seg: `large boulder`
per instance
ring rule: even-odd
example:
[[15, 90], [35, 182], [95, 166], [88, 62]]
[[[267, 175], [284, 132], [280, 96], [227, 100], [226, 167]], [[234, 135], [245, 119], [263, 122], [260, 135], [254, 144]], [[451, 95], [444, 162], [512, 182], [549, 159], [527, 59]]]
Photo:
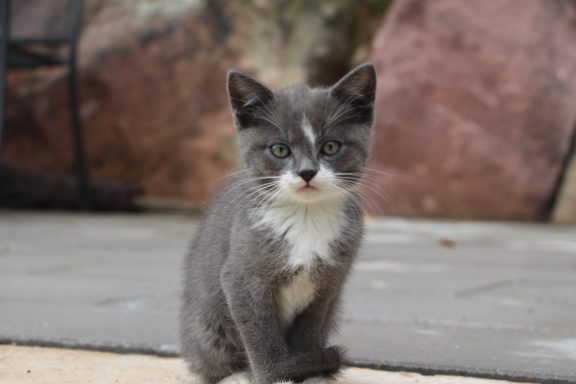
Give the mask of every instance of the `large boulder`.
[[[80, 45], [80, 64], [81, 112], [84, 129], [89, 171], [94, 179], [125, 182], [143, 186], [147, 194], [203, 200], [209, 195], [213, 181], [236, 166], [231, 118], [221, 118], [227, 111], [225, 76], [227, 69], [235, 62], [234, 55], [222, 42], [226, 37], [226, 22], [218, 19], [215, 11], [189, 0], [180, 0], [168, 7], [160, 7], [154, 1], [91, 1], [87, 7], [87, 21]], [[5, 155], [7, 161], [32, 169], [59, 174], [69, 172], [73, 164], [68, 121], [68, 94], [62, 70], [11, 74]]]
[[[223, 42], [227, 33], [225, 21], [218, 18], [217, 10], [206, 8], [199, 1], [183, 0], [173, 2], [169, 8], [152, 1], [93, 1], [87, 3], [87, 20], [80, 46], [80, 69], [81, 110], [90, 175], [95, 179], [123, 182], [143, 186], [147, 194], [203, 200], [210, 194], [213, 181], [236, 166], [231, 118], [221, 118], [228, 111], [225, 89], [225, 73], [235, 60], [233, 52]], [[69, 172], [73, 164], [68, 121], [68, 94], [62, 70], [11, 74], [5, 157], [8, 161], [31, 169], [59, 174]]]
[[441, 0], [404, 0], [394, 2], [386, 23], [382, 25], [373, 42], [372, 58], [378, 68], [379, 84], [377, 99], [377, 132], [372, 167], [380, 171], [372, 173], [368, 196], [382, 212], [413, 216], [494, 219], [542, 220], [549, 217], [558, 187], [558, 178], [569, 149], [571, 135], [576, 125], [576, 2], [560, 0], [501, 0], [479, 1]]

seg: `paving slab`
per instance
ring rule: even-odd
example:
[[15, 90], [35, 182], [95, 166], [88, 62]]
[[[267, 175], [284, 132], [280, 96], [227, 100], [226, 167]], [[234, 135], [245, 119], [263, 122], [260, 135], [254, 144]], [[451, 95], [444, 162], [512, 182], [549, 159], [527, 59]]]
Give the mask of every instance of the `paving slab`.
[[[347, 346], [351, 363], [428, 373], [447, 373], [541, 382], [576, 382], [576, 227], [498, 223], [436, 222], [395, 219], [368, 220], [366, 241], [345, 293], [341, 330], [333, 341]], [[89, 215], [0, 212], [0, 339], [7, 341], [153, 352], [163, 354], [176, 354], [178, 350], [177, 319], [182, 257], [198, 222], [196, 218], [183, 215]]]
[[[132, 354], [121, 354], [48, 348], [12, 346], [0, 346], [0, 376], [2, 384], [75, 384], [79, 383], [90, 384], [122, 384], [143, 383], [166, 384], [202, 384], [198, 378], [188, 373], [182, 359]], [[405, 372], [387, 372], [347, 367], [333, 384], [512, 384], [512, 382], [438, 375], [428, 376]]]

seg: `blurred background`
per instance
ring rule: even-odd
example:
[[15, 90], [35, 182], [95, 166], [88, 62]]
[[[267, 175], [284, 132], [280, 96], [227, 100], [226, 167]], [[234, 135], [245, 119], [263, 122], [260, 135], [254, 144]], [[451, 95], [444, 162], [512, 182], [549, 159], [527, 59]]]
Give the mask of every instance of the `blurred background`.
[[[67, 66], [10, 68], [10, 50], [34, 36], [66, 33], [74, 14], [64, 12], [66, 0], [12, 0], [4, 58], [8, 58], [5, 89], [0, 174], [0, 206], [12, 208], [90, 208], [100, 210], [120, 210], [156, 207], [202, 207], [225, 175], [239, 168], [232, 122], [225, 91], [226, 71], [241, 67], [275, 89], [301, 80], [315, 86], [330, 85], [356, 65], [369, 60], [376, 64], [379, 78], [373, 157], [365, 184], [366, 206], [372, 215], [469, 219], [576, 222], [576, 5], [575, 0], [492, 0], [488, 2], [449, 0], [244, 0], [84, 0], [77, 46], [78, 120], [83, 136], [86, 175], [91, 199], [79, 204], [74, 152]], [[35, 39], [28, 48], [61, 56], [64, 48]]]

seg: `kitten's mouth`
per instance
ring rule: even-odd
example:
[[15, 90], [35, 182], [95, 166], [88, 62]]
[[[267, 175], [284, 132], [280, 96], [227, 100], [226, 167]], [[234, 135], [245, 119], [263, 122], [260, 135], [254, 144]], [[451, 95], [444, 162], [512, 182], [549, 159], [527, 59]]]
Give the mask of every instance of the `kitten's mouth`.
[[306, 184], [306, 185], [300, 188], [299, 191], [304, 192], [314, 192], [319, 190], [318, 188], [312, 185], [308, 184]]

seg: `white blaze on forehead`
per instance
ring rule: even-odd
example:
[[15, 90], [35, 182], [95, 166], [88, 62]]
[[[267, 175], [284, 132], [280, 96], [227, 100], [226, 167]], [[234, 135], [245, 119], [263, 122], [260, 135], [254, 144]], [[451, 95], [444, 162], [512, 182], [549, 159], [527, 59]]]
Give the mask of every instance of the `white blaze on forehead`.
[[315, 138], [316, 138], [312, 127], [310, 123], [305, 114], [303, 114], [301, 125], [302, 130], [304, 134], [309, 141], [312, 145], [315, 145]]

